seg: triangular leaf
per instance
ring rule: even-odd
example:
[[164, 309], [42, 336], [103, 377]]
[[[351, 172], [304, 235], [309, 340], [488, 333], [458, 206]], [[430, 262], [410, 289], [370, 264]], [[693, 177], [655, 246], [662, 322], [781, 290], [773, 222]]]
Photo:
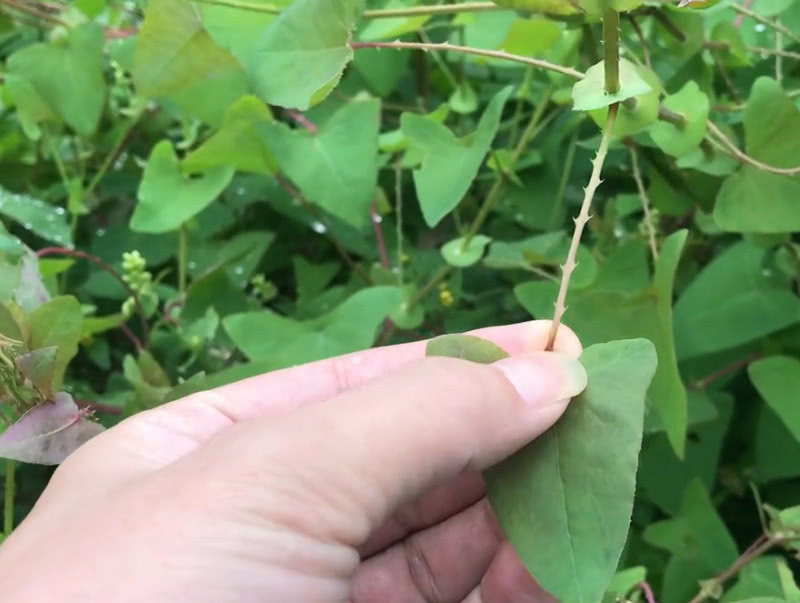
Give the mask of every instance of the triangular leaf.
[[276, 157], [282, 171], [298, 185], [306, 198], [358, 228], [368, 223], [369, 205], [374, 198], [378, 171], [377, 155], [380, 105], [376, 100], [348, 102], [333, 114], [315, 133], [300, 129], [292, 129], [281, 123], [264, 124], [258, 129], [272, 154]]
[[296, 0], [268, 28], [253, 49], [248, 65], [248, 71], [256, 93], [268, 103], [291, 108], [305, 109], [323, 99], [338, 81], [344, 68], [352, 60], [353, 52], [348, 43], [355, 22], [361, 10], [362, 0]]
[[639, 339], [599, 344], [586, 349], [581, 358], [588, 374], [587, 390], [571, 402], [563, 417], [545, 434], [485, 474], [488, 496], [505, 535], [537, 582], [562, 603], [594, 603], [601, 600], [614, 575], [627, 534], [632, 510], [639, 450], [641, 445], [646, 392], [656, 368], [656, 352], [651, 342]]
[[31, 463], [47, 465], [55, 465], [62, 462], [81, 445], [104, 430], [103, 426], [86, 418], [86, 413], [79, 409], [69, 394], [61, 392], [54, 396], [53, 401], [41, 404], [29, 411], [0, 435], [0, 457]]
[[403, 132], [424, 154], [421, 168], [414, 171], [414, 180], [423, 215], [428, 226], [434, 226], [459, 204], [471, 185], [489, 149], [497, 131], [504, 104], [511, 94], [511, 86], [504, 88], [493, 97], [480, 119], [476, 131], [468, 137], [459, 140], [443, 125], [428, 117], [407, 113], [401, 115], [401, 127]]
[[188, 178], [181, 172], [180, 165], [170, 142], [164, 139], [154, 147], [148, 160], [138, 191], [139, 202], [131, 218], [130, 227], [133, 231], [158, 234], [174, 230], [201, 211], [220, 195], [232, 178], [234, 171], [233, 167], [225, 165], [210, 169], [197, 178]]

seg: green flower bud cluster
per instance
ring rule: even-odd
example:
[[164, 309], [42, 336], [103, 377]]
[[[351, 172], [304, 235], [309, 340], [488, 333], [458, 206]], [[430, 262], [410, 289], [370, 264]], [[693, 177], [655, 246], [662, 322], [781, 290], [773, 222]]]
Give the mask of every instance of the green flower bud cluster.
[[263, 303], [265, 303], [273, 299], [277, 296], [278, 292], [276, 285], [271, 281], [266, 279], [263, 274], [257, 274], [251, 278], [250, 283], [253, 289], [253, 293], [257, 299]]
[[[146, 261], [137, 249], [132, 251], [123, 253], [122, 268], [123, 272], [122, 277], [123, 281], [140, 297], [149, 296], [153, 295], [152, 282], [152, 274], [146, 270]], [[123, 302], [122, 313], [127, 316], [131, 315], [135, 307], [134, 297], [130, 297]]]

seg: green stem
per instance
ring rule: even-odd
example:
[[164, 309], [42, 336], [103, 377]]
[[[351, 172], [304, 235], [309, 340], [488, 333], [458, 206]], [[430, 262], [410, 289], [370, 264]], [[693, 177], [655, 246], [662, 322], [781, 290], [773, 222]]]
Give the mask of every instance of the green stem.
[[590, 218], [590, 208], [595, 193], [601, 182], [601, 172], [608, 150], [618, 110], [620, 104], [616, 103], [609, 106], [607, 119], [598, 150], [592, 163], [593, 167], [589, 182], [584, 190], [584, 196], [579, 213], [575, 220], [575, 225], [566, 260], [562, 267], [562, 276], [555, 304], [554, 315], [545, 350], [552, 350], [556, 339], [557, 331], [566, 308], [566, 297], [571, 276], [577, 264], [576, 257], [582, 233], [586, 224]]
[[408, 301], [408, 311], [412, 310], [422, 300], [443, 280], [449, 275], [453, 268], [449, 265], [444, 265], [439, 269], [423, 287], [419, 289], [415, 295]]
[[604, 53], [605, 90], [609, 94], [614, 94], [618, 93], [620, 88], [619, 75], [619, 13], [615, 10], [609, 9], [604, 12], [603, 21]]
[[[381, 9], [367, 10], [362, 13], [362, 18], [371, 19], [420, 16], [449, 15], [467, 12], [498, 11], [506, 9], [491, 2], [466, 2], [457, 4], [421, 6], [397, 9]], [[251, 3], [234, 0], [198, 0], [202, 3], [223, 6], [243, 10], [272, 14], [279, 14], [285, 9], [276, 5]]]
[[3, 530], [5, 537], [9, 536], [13, 530], [14, 526], [14, 510], [15, 488], [15, 477], [16, 461], [8, 459], [6, 463], [4, 499], [4, 515]]
[[749, 17], [766, 26], [784, 35], [788, 38], [796, 42], [800, 42], [800, 36], [799, 36], [781, 24], [764, 17], [743, 6], [733, 3], [735, 4], [731, 4], [731, 8], [743, 15]]
[[404, 280], [403, 223], [403, 214], [402, 165], [399, 160], [394, 164], [395, 178], [395, 195], [397, 254], [396, 262], [398, 285], [402, 288]]
[[185, 225], [181, 225], [179, 229], [178, 238], [178, 279], [179, 293], [182, 298], [185, 294], [187, 281], [187, 268], [188, 242], [187, 231]]
[[548, 224], [548, 229], [555, 229], [554, 223], [559, 214], [566, 195], [566, 191], [573, 168], [575, 154], [577, 147], [578, 130], [576, 129], [569, 142], [567, 153], [564, 162], [563, 168], [555, 201], [552, 208]]
[[98, 171], [97, 171], [84, 192], [84, 198], [88, 199], [113, 164], [114, 161], [125, 144], [129, 137], [131, 132], [137, 124], [144, 111], [139, 111], [118, 138], [110, 152], [106, 156]]
[[[480, 229], [505, 188], [506, 178], [501, 168], [498, 172], [492, 187], [487, 194], [476, 216], [465, 235], [461, 250], [467, 249], [473, 237]], [[512, 171], [516, 163], [536, 133], [538, 125], [550, 100], [552, 93], [552, 87], [549, 87], [536, 107], [528, 123], [511, 155], [507, 169]]]
[[349, 45], [354, 49], [365, 48], [382, 48], [405, 49], [460, 52], [469, 54], [513, 61], [556, 72], [577, 79], [582, 79], [585, 74], [577, 70], [546, 61], [524, 56], [511, 54], [503, 51], [495, 51], [455, 45], [447, 43], [428, 43], [402, 42], [396, 41], [394, 42], [353, 42]]

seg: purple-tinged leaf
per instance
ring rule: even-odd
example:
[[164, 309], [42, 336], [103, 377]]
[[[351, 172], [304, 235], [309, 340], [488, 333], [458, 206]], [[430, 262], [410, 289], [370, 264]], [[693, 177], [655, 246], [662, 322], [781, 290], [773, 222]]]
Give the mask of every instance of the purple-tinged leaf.
[[58, 392], [53, 401], [44, 403], [32, 409], [4, 431], [0, 436], [0, 457], [31, 463], [47, 465], [55, 465], [62, 462], [81, 445], [104, 430], [103, 426], [88, 419], [85, 411], [79, 409], [70, 395], [64, 392]]
[[24, 377], [30, 381], [33, 386], [46, 397], [52, 397], [52, 383], [54, 374], [56, 355], [58, 350], [57, 346], [50, 346], [48, 347], [40, 348], [19, 356], [15, 360], [17, 367]]

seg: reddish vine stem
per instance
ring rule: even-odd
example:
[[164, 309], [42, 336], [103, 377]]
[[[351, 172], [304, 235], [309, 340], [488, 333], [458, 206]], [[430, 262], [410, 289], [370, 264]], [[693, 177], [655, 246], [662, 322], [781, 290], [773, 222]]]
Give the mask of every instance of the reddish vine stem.
[[324, 234], [334, 247], [340, 256], [351, 269], [355, 271], [367, 285], [372, 283], [371, 279], [361, 266], [356, 263], [335, 235], [331, 232], [322, 215], [317, 209], [315, 205], [305, 198], [302, 193], [298, 190], [281, 174], [277, 174], [275, 178], [280, 187], [297, 201], [312, 214], [312, 216], [325, 226]]
[[302, 113], [296, 110], [287, 110], [286, 113], [292, 120], [313, 135], [318, 133], [318, 127], [312, 122]]
[[693, 390], [701, 390], [712, 383], [761, 358], [761, 354], [756, 353], [731, 363], [712, 373], [687, 385], [688, 389]]
[[635, 586], [635, 588], [639, 589], [642, 593], [645, 599], [646, 603], [656, 603], [656, 599], [652, 589], [648, 582], [642, 581]]
[[614, 125], [618, 111], [619, 104], [615, 103], [609, 107], [607, 121], [603, 133], [600, 145], [593, 161], [593, 168], [588, 185], [584, 188], [584, 196], [578, 216], [574, 219], [575, 225], [566, 260], [562, 267], [562, 276], [555, 304], [554, 314], [545, 350], [552, 350], [561, 321], [566, 308], [565, 304], [570, 278], [577, 264], [575, 259], [582, 234], [585, 226], [591, 217], [589, 212], [594, 194], [602, 181], [600, 177], [603, 165], [607, 154]]
[[[124, 288], [129, 294], [133, 298], [143, 331], [144, 346], [139, 341], [132, 332], [126, 333], [129, 337], [133, 336], [132, 341], [138, 343], [137, 349], [141, 349], [142, 347], [149, 347], [149, 330], [146, 315], [137, 294], [115, 269], [101, 259], [93, 255], [78, 250], [74, 250], [62, 247], [46, 247], [36, 251], [36, 256], [40, 258], [52, 255], [63, 255], [86, 260], [96, 265], [113, 276]], [[121, 328], [125, 331], [124, 324]]]

